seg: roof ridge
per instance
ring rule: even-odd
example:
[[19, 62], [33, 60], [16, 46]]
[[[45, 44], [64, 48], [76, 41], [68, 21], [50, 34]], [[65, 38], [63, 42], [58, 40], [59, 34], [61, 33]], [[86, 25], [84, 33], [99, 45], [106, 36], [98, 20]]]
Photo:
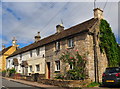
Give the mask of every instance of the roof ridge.
[[66, 29], [60, 33], [55, 34], [57, 33], [55, 33], [49, 36], [44, 38], [37, 42], [35, 42], [24, 47], [17, 50], [12, 54], [8, 57], [10, 57], [18, 54], [23, 53], [32, 49], [34, 49], [41, 46], [45, 45], [52, 42], [66, 37], [80, 32], [88, 30], [91, 26], [92, 27], [95, 22], [99, 20], [97, 19], [92, 18], [88, 20], [74, 26], [70, 27], [71, 28]]

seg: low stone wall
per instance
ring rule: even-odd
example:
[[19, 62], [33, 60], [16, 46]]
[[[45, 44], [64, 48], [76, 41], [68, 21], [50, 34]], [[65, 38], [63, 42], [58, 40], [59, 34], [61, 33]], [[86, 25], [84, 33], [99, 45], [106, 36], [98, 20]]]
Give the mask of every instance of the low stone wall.
[[[41, 77], [38, 77], [37, 82], [40, 83], [46, 84], [49, 85], [53, 85], [61, 87], [85, 87], [91, 83], [92, 82], [94, 82], [89, 79], [83, 80], [68, 80], [54, 79], [41, 79]], [[20, 79], [33, 82], [34, 81], [32, 76], [22, 76], [18, 79]], [[16, 77], [12, 77], [10, 78], [14, 78]], [[17, 76], [16, 79], [18, 78]]]
[[45, 84], [53, 85], [61, 87], [85, 87], [92, 82], [92, 81], [88, 79], [84, 80], [65, 80], [53, 79], [55, 80], [47, 79], [39, 79], [39, 81], [37, 82]]

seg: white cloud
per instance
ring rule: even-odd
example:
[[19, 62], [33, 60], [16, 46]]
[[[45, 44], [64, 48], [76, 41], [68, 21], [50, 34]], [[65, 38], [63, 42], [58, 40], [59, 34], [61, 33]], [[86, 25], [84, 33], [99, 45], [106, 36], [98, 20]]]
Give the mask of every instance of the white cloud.
[[[56, 30], [55, 29], [56, 25], [61, 23], [60, 20], [62, 19], [64, 23], [65, 28], [68, 28], [79, 23], [80, 23], [93, 17], [93, 3], [91, 2], [80, 2], [75, 3], [71, 2], [67, 3], [61, 2], [63, 3], [57, 2], [36, 2], [38, 3], [32, 2], [14, 2], [8, 3], [10, 2], [4, 2], [3, 5], [3, 27], [3, 35], [2, 33], [3, 37], [4, 35], [3, 40], [5, 36], [6, 41], [9, 43], [14, 35], [17, 39], [19, 43], [29, 43], [34, 41], [34, 37], [39, 30], [41, 33], [42, 38], [50, 35], [54, 33], [55, 33]], [[105, 18], [109, 21], [114, 32], [115, 33], [117, 33], [117, 24], [118, 24], [116, 20], [117, 20], [117, 3], [108, 3], [105, 9], [104, 14]], [[6, 10], [8, 8], [14, 12], [12, 13]], [[100, 6], [100, 3], [97, 3], [98, 6]], [[105, 3], [101, 3], [102, 5]], [[108, 8], [112, 7], [111, 8], [111, 9]], [[20, 20], [17, 19], [20, 18]], [[106, 14], [109, 13], [108, 15]]]

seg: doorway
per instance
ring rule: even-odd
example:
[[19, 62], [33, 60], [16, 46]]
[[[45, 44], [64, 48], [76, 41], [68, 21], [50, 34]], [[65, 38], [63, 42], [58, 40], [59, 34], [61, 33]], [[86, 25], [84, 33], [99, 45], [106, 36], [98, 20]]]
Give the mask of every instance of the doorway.
[[47, 78], [50, 79], [50, 62], [47, 62]]

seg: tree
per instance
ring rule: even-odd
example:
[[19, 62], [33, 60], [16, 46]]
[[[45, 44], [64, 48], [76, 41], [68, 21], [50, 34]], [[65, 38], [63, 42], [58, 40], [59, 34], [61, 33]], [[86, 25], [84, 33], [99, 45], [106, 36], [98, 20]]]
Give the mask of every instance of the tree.
[[112, 31], [110, 26], [108, 22], [107, 21], [102, 19], [100, 25], [100, 49], [102, 53], [105, 52], [108, 60], [108, 66], [111, 67], [115, 67], [119, 66], [120, 62], [120, 48], [117, 42], [116, 41], [114, 34]]

